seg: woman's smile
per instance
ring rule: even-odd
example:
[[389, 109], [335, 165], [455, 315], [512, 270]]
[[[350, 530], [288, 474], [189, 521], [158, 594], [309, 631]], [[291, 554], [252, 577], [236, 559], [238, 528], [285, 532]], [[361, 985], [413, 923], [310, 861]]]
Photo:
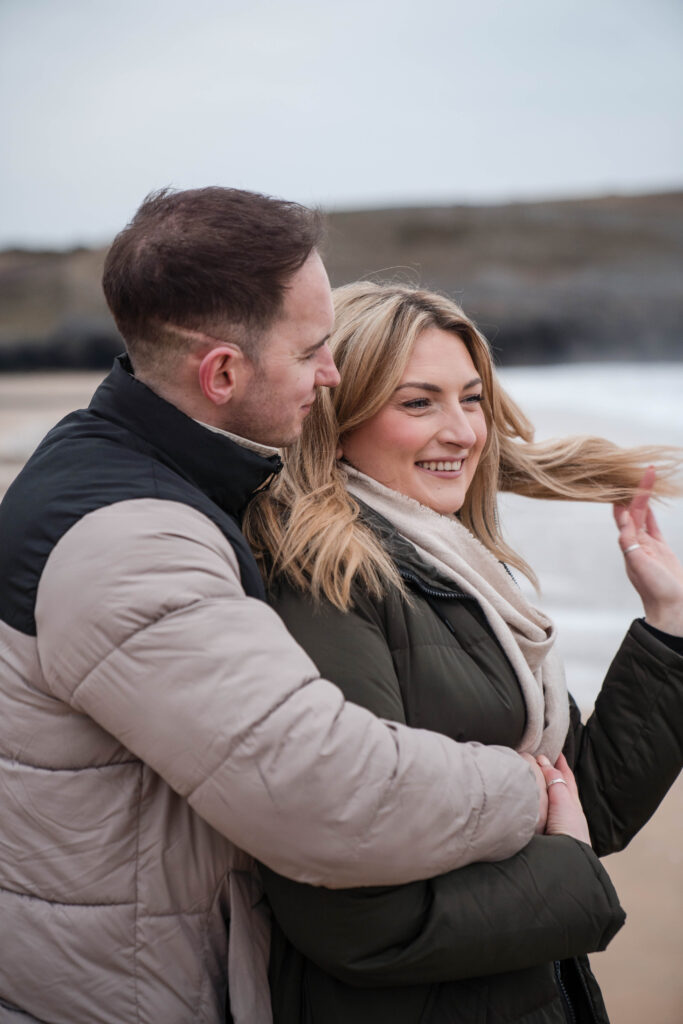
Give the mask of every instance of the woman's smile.
[[418, 468], [433, 473], [437, 473], [452, 476], [460, 472], [464, 459], [455, 461], [451, 460], [442, 460], [420, 461], [414, 463]]

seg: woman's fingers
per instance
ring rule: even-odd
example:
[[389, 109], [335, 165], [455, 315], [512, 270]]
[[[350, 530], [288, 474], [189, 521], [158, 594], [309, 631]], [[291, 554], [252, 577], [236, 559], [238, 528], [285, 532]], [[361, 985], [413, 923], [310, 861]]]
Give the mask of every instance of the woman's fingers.
[[619, 505], [614, 505], [614, 516], [619, 532], [618, 542], [623, 555], [627, 561], [627, 569], [631, 564], [631, 559], [635, 556], [636, 560], [643, 557], [646, 551], [652, 548], [650, 541], [663, 541], [653, 514], [649, 508], [646, 510], [643, 528], [638, 529], [636, 523], [629, 509]]
[[618, 542], [623, 554], [627, 554], [628, 549], [637, 550], [635, 546], [640, 544], [639, 536], [636, 524], [631, 514], [630, 510], [623, 506], [615, 505], [614, 510], [615, 519], [619, 530]]
[[614, 504], [614, 516], [619, 532], [618, 542], [624, 558], [627, 576], [642, 600], [646, 621], [652, 626], [675, 636], [683, 636], [683, 567], [667, 544], [659, 529], [656, 519], [648, 504], [650, 488], [654, 481], [654, 472], [650, 466], [641, 480], [641, 488], [628, 506]]
[[556, 767], [552, 765], [546, 756], [540, 756], [537, 760], [546, 782], [548, 801], [548, 815], [545, 832], [549, 835], [568, 835], [590, 845], [590, 836], [571, 771], [563, 757]]
[[618, 503], [613, 506], [614, 517], [620, 532], [624, 533], [626, 546], [636, 542], [638, 533], [644, 531], [656, 539], [660, 540], [661, 536], [649, 503], [651, 497], [656, 475], [654, 467], [650, 466], [645, 471], [639, 483], [637, 491], [628, 506]]
[[[542, 755], [537, 758], [537, 762], [545, 779], [546, 788], [550, 791], [550, 787], [556, 784], [563, 784], [567, 789], [571, 791], [569, 776], [571, 773], [565, 759], [566, 773], [558, 762], [554, 767], [545, 755]], [[551, 798], [549, 793], [549, 801]]]
[[659, 528], [652, 509], [648, 506], [646, 521], [646, 527], [648, 534], [658, 541], [663, 542], [664, 539]]
[[547, 785], [557, 779], [562, 779], [567, 786], [572, 795], [579, 799], [577, 786], [574, 775], [568, 764], [564, 755], [561, 752], [556, 761], [554, 767], [545, 755], [541, 755], [537, 760], [546, 779]]
[[633, 499], [629, 506], [629, 512], [636, 529], [639, 530], [644, 529], [647, 516], [647, 512], [649, 495], [644, 496], [637, 494]]
[[649, 465], [645, 470], [639, 484], [639, 490], [644, 491], [651, 492], [655, 483], [656, 475], [656, 470], [654, 465]]
[[656, 476], [655, 470], [653, 466], [649, 466], [645, 471], [638, 485], [638, 489], [629, 506], [629, 511], [633, 521], [637, 530], [645, 529], [646, 525], [649, 503]]
[[576, 797], [578, 800], [579, 796], [575, 778], [573, 773], [568, 764], [564, 755], [561, 752], [555, 764], [555, 768], [559, 771], [564, 779], [567, 783], [570, 790]]

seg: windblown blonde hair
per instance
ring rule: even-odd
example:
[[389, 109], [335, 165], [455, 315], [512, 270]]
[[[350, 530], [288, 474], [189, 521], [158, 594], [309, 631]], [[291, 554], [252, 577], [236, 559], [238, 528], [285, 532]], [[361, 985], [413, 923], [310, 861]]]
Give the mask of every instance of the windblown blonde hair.
[[463, 340], [481, 379], [488, 438], [458, 517], [499, 560], [517, 568], [535, 583], [533, 569], [503, 541], [497, 514], [497, 493], [504, 490], [536, 498], [602, 502], [630, 501], [647, 464], [657, 465], [656, 491], [660, 496], [681, 493], [673, 477], [682, 460], [676, 450], [653, 445], [624, 450], [601, 438], [579, 437], [533, 442], [533, 426], [498, 382], [487, 341], [456, 303], [438, 294], [410, 287], [361, 281], [335, 290], [336, 324], [329, 344], [342, 379], [335, 391], [321, 390], [303, 428], [300, 439], [284, 455], [285, 468], [273, 487], [257, 496], [249, 506], [243, 529], [266, 575], [283, 577], [296, 587], [327, 598], [343, 611], [351, 606], [353, 583], [378, 596], [389, 586], [404, 587], [395, 566], [372, 531], [359, 520], [359, 505], [346, 490], [344, 469], [335, 456], [342, 437], [383, 409], [399, 384], [418, 336], [430, 326], [451, 332]]

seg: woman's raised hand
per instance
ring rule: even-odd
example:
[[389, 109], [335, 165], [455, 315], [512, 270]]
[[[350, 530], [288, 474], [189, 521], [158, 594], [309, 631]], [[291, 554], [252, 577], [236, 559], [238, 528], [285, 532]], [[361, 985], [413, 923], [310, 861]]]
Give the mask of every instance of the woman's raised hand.
[[580, 801], [574, 776], [564, 757], [561, 753], [554, 767], [548, 758], [542, 755], [536, 760], [545, 778], [548, 798], [548, 814], [545, 831], [546, 835], [568, 835], [591, 846], [588, 825]]
[[642, 599], [646, 620], [653, 627], [677, 636], [683, 636], [683, 568], [662, 537], [649, 503], [655, 478], [655, 469], [649, 466], [643, 476], [637, 493], [628, 506], [615, 504], [614, 515], [619, 532], [619, 544], [625, 559], [627, 576]]

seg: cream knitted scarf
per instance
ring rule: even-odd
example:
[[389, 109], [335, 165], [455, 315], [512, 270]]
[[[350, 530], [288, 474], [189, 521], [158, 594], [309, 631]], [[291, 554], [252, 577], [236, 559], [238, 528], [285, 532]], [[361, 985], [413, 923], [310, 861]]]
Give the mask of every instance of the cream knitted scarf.
[[563, 747], [569, 724], [568, 700], [562, 664], [553, 647], [555, 639], [554, 625], [547, 616], [529, 603], [501, 563], [456, 518], [439, 514], [404, 495], [389, 489], [344, 463], [349, 492], [367, 504], [386, 519], [415, 547], [422, 559], [477, 600], [490, 626], [516, 673], [526, 705], [526, 728], [517, 750], [535, 755], [544, 754], [554, 763]]

